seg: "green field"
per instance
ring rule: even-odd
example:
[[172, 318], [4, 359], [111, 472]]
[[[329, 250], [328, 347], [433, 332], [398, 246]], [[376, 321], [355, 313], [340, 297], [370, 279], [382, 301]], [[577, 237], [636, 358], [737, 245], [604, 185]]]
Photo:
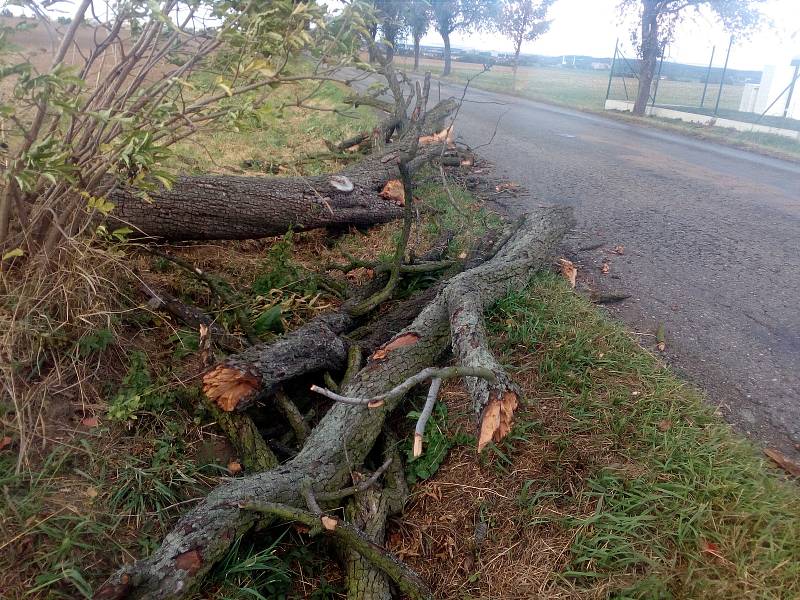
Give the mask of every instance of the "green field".
[[[609, 81], [609, 72], [545, 67], [520, 67], [514, 87], [512, 70], [505, 66], [493, 66], [491, 70], [475, 80], [473, 84], [482, 89], [515, 94], [536, 100], [561, 104], [577, 108], [603, 110]], [[658, 83], [657, 103], [699, 106], [703, 91], [703, 84], [699, 82], [690, 82], [663, 80]], [[612, 81], [610, 97], [619, 100], [635, 100], [637, 79], [615, 76]], [[483, 69], [481, 64], [454, 62], [450, 79], [464, 83]], [[743, 89], [741, 85], [727, 85], [723, 87], [720, 108], [738, 110]], [[719, 92], [718, 86], [709, 85], [704, 106], [713, 108]], [[424, 59], [422, 63], [424, 68], [431, 70], [435, 74], [441, 74], [443, 63], [438, 60]], [[394, 60], [404, 68], [410, 68], [413, 64], [412, 58], [399, 56]]]
[[[481, 73], [483, 66], [471, 63], [453, 62], [451, 75], [447, 79], [455, 83], [463, 83], [474, 77], [471, 85], [480, 89], [511, 94], [538, 101], [589, 111], [603, 111], [609, 82], [608, 71], [592, 71], [544, 67], [520, 67], [514, 83], [511, 67], [495, 65], [489, 72]], [[608, 114], [621, 119], [630, 120], [778, 157], [796, 160], [800, 159], [800, 144], [792, 139], [770, 134], [741, 132], [719, 127], [701, 126], [685, 122], [651, 117], [643, 119], [615, 111]], [[661, 80], [657, 94], [658, 105], [699, 106], [703, 92], [703, 83]], [[637, 79], [614, 76], [609, 97], [618, 100], [634, 100], [636, 92]], [[738, 110], [744, 86], [725, 85], [720, 100], [720, 109], [724, 113]], [[442, 75], [443, 61], [425, 58], [420, 61], [420, 70], [429, 70], [435, 75]], [[708, 85], [704, 107], [713, 111], [719, 92], [719, 85]], [[397, 56], [394, 61], [402, 68], [410, 70], [413, 65], [412, 57]]]

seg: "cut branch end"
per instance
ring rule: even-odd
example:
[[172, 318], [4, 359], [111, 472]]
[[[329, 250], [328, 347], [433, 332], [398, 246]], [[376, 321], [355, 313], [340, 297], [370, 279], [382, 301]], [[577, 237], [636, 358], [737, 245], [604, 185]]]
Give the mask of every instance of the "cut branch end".
[[257, 392], [260, 388], [260, 381], [254, 376], [236, 369], [222, 365], [218, 365], [203, 376], [203, 387], [205, 395], [224, 411], [229, 412], [234, 411], [242, 400]]

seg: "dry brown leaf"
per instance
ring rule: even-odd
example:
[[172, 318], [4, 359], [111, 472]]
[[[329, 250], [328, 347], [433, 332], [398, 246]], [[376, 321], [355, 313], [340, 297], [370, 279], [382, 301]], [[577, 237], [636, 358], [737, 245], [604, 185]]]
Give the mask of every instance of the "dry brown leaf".
[[667, 419], [664, 419], [658, 423], [658, 429], [663, 432], [665, 432], [672, 428], [672, 421]]
[[403, 183], [398, 179], [392, 179], [385, 184], [379, 195], [383, 198], [391, 201], [401, 206], [405, 205], [404, 188]]
[[559, 263], [562, 275], [569, 281], [572, 288], [575, 288], [576, 285], [577, 269], [573, 262], [565, 258], [559, 259]]
[[716, 543], [708, 541], [702, 541], [701, 545], [703, 552], [704, 552], [721, 559], [724, 559], [720, 552], [720, 548]]
[[13, 439], [9, 436], [4, 436], [0, 441], [0, 451], [1, 451], [8, 447], [12, 445]]
[[234, 475], [239, 474], [242, 470], [242, 465], [237, 461], [232, 461], [228, 463], [227, 468], [230, 473]]
[[607, 262], [603, 262], [601, 268], [601, 273], [604, 274], [608, 274], [610, 271], [610, 264]]
[[511, 181], [513, 182], [506, 182], [496, 185], [495, 188], [497, 192], [508, 191], [516, 191], [520, 187], [518, 183]]
[[781, 452], [775, 449], [768, 448], [763, 450], [766, 456], [767, 456], [785, 471], [796, 477], [800, 477], [800, 463], [798, 463], [789, 458]]
[[322, 515], [321, 520], [322, 526], [329, 531], [334, 531], [338, 525], [338, 519], [334, 517], [326, 516], [328, 515]]
[[85, 491], [86, 496], [91, 499], [92, 499], [96, 498], [99, 494], [96, 488], [92, 487], [88, 487]]
[[620, 255], [624, 255], [625, 250], [625, 246], [621, 244], [617, 244], [619, 245], [615, 245], [612, 251], [615, 254]]
[[93, 428], [98, 426], [99, 422], [97, 417], [88, 417], [81, 420], [81, 424], [86, 427]]

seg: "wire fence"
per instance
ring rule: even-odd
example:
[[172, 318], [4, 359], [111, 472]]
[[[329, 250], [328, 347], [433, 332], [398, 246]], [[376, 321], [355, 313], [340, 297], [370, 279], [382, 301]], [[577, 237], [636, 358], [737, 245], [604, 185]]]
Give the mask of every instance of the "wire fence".
[[[662, 57], [649, 91], [648, 111], [659, 116], [674, 116], [676, 112], [697, 115], [698, 121], [705, 117], [800, 132], [800, 59], [790, 64], [765, 67], [763, 71], [751, 71], [729, 68], [729, 60], [735, 45], [732, 38], [727, 48], [712, 47], [707, 66], [690, 65], [671, 62]], [[631, 109], [638, 93], [640, 59], [626, 55], [617, 43], [610, 70], [606, 98], [606, 107], [627, 110]]]

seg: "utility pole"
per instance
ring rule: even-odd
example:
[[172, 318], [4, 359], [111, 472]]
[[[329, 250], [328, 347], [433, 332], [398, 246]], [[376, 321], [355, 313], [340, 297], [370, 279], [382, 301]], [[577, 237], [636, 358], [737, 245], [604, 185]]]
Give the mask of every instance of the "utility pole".
[[614, 56], [613, 56], [609, 78], [606, 97], [606, 102], [609, 98], [611, 89], [614, 70], [618, 51], [619, 39], [618, 37], [615, 44]]
[[716, 46], [713, 46], [712, 49], [711, 57], [707, 71], [701, 100], [700, 104], [700, 108], [704, 108], [704, 103], [706, 96], [709, 80], [713, 64]]
[[664, 48], [660, 59], [658, 71], [656, 77], [656, 82], [653, 94], [652, 100], [651, 107], [655, 106], [661, 75], [664, 59], [666, 52], [666, 48]]
[[800, 74], [800, 57], [793, 59], [791, 64], [795, 67], [791, 83], [788, 94], [783, 116], [787, 119], [789, 111], [791, 107], [791, 103], [796, 83]]
[[721, 78], [719, 90], [714, 112], [714, 116], [717, 116], [723, 88], [728, 65], [730, 55], [734, 38], [733, 34], [731, 36]]

